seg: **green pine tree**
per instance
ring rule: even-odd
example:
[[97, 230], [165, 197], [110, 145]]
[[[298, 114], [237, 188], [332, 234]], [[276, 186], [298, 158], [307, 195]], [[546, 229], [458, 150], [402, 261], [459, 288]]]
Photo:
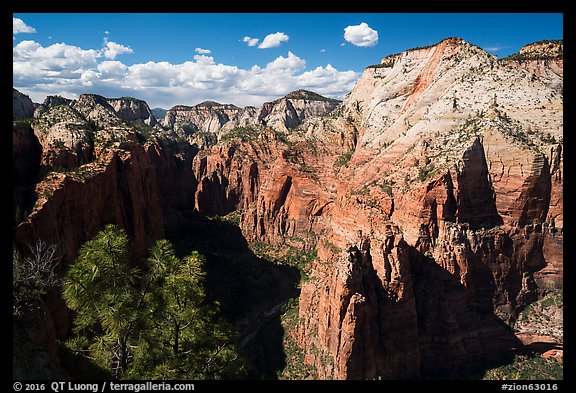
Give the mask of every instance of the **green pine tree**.
[[140, 272], [129, 264], [129, 242], [125, 232], [113, 225], [107, 225], [94, 239], [87, 242], [80, 249], [78, 258], [66, 274], [63, 287], [63, 297], [68, 307], [75, 311], [74, 330], [77, 335], [71, 343], [75, 344], [73, 349], [84, 353], [100, 367], [111, 372], [113, 377], [120, 378], [126, 370], [131, 356], [131, 347], [135, 344], [137, 323], [141, 313], [138, 308], [139, 295], [135, 287]]
[[205, 261], [204, 256], [195, 251], [183, 259], [177, 257], [170, 242], [162, 239], [156, 242], [142, 271], [130, 266], [128, 240], [124, 232], [113, 225], [109, 225], [92, 240], [83, 245], [76, 263], [68, 270], [64, 283], [64, 298], [70, 308], [76, 312], [74, 322], [76, 335], [68, 343], [70, 348], [92, 360], [101, 368], [108, 371], [114, 378], [149, 379], [206, 379], [233, 378], [243, 371], [243, 362], [236, 349], [231, 329], [220, 319], [217, 305], [207, 303], [205, 298], [203, 265]]
[[144, 332], [143, 340], [146, 344], [141, 347], [143, 352], [134, 368], [134, 374], [147, 378], [192, 379], [208, 379], [231, 378], [241, 370], [242, 363], [231, 339], [232, 333], [225, 323], [219, 320], [217, 305], [206, 305], [203, 285], [205, 274], [202, 267], [206, 259], [196, 251], [181, 260], [175, 256], [172, 245], [167, 240], [159, 240], [152, 249], [148, 262], [148, 275], [144, 281], [151, 283], [151, 288], [146, 298], [146, 307], [152, 317], [147, 319], [148, 325]]

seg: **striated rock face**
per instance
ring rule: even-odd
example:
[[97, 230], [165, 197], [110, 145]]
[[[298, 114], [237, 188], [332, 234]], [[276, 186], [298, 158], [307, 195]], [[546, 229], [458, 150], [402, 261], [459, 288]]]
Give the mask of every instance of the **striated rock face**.
[[[319, 378], [352, 379], [462, 378], [468, 370], [554, 336], [555, 345], [560, 328], [517, 324], [526, 308], [563, 288], [563, 58], [500, 59], [458, 38], [449, 38], [435, 45], [385, 57], [380, 65], [368, 67], [343, 103], [320, 99], [308, 92], [296, 92], [259, 108], [240, 108], [209, 102], [193, 107], [175, 107], [166, 114], [163, 125], [200, 147], [176, 155], [162, 142], [138, 143], [138, 134], [118, 117], [114, 108], [104, 97], [84, 95], [65, 109], [80, 131], [85, 124], [94, 125], [93, 148], [88, 164], [81, 163], [78, 173], [54, 173], [35, 186], [38, 200], [32, 213], [16, 229], [16, 244], [44, 235], [46, 241], [58, 243], [67, 259], [106, 222], [117, 222], [128, 228], [138, 248], [144, 250], [152, 239], [164, 236], [165, 227], [178, 220], [179, 211], [193, 208], [203, 215], [223, 215], [239, 209], [241, 230], [248, 240], [318, 251], [307, 281], [301, 283], [298, 326], [289, 333], [301, 347], [305, 362]], [[47, 125], [35, 130], [44, 149], [60, 134], [54, 106], [39, 116]], [[65, 146], [80, 154], [83, 134], [67, 128]], [[521, 332], [537, 332], [528, 340]]]
[[[144, 137], [138, 130], [125, 122], [147, 119], [142, 113], [149, 113], [148, 105], [141, 100], [109, 99], [93, 94], [83, 94], [76, 100], [68, 100], [61, 97], [48, 97], [30, 126], [14, 122], [13, 157], [16, 181], [35, 203], [28, 217], [15, 228], [15, 244], [23, 247], [37, 238], [58, 246], [60, 254], [69, 261], [73, 258], [80, 244], [90, 238], [107, 223], [117, 223], [127, 230], [142, 256], [150, 243], [163, 236], [168, 221], [179, 219], [175, 211], [189, 209], [196, 184], [191, 171], [191, 160], [198, 150], [164, 131]], [[119, 118], [122, 113], [127, 120]]]
[[[469, 224], [470, 228], [474, 229], [482, 227], [486, 228], [490, 228], [503, 223], [502, 219], [498, 214], [495, 201], [495, 194], [488, 175], [488, 171], [484, 149], [482, 144], [478, 138], [473, 143], [463, 154], [461, 168], [457, 168], [455, 201], [457, 206], [456, 222]], [[449, 220], [451, 217], [445, 217]]]
[[37, 137], [42, 147], [42, 157], [41, 164], [43, 168], [41, 176], [54, 167], [71, 169], [89, 161], [92, 153], [92, 140], [91, 136], [92, 130], [90, 126], [84, 117], [70, 106], [62, 105], [57, 105], [39, 114], [35, 119], [32, 126]]
[[209, 101], [190, 107], [181, 105], [174, 107], [168, 111], [162, 123], [164, 127], [177, 131], [181, 135], [188, 138], [189, 142], [198, 144], [201, 148], [211, 146], [223, 137], [239, 127], [260, 130], [264, 127], [271, 128], [281, 132], [286, 132], [299, 126], [307, 118], [327, 115], [339, 105], [340, 101], [323, 97], [315, 93], [303, 90], [299, 90], [291, 93], [276, 101], [264, 103], [261, 108], [247, 107], [241, 109], [231, 104], [221, 104]]
[[85, 118], [86, 120], [94, 122], [99, 128], [112, 127], [117, 127], [122, 125], [122, 120], [117, 116], [115, 111], [106, 98], [95, 94], [82, 94], [79, 98], [71, 103], [70, 106]]
[[[356, 379], [391, 378], [410, 378], [418, 376], [417, 370], [420, 362], [415, 298], [412, 283], [409, 248], [394, 227], [389, 227], [378, 240], [363, 238], [357, 244], [330, 256], [327, 264], [330, 269], [316, 269], [313, 274], [323, 285], [317, 287], [310, 285], [303, 286], [301, 295], [300, 328], [297, 335], [302, 342], [306, 341], [309, 349], [305, 361], [314, 365], [320, 378]], [[336, 251], [334, 244], [329, 241], [331, 251], [320, 247], [321, 255]], [[385, 263], [381, 265], [376, 261], [385, 255]], [[311, 312], [317, 313], [318, 318], [308, 318]], [[333, 353], [339, 354], [334, 358]]]
[[[101, 96], [88, 94], [86, 95], [81, 95], [77, 101], [58, 96], [47, 96], [43, 103], [38, 106], [34, 113], [34, 117], [37, 118], [50, 109], [57, 106], [72, 106], [90, 121], [100, 117], [100, 114], [107, 112], [113, 112], [120, 120], [128, 123], [140, 121], [148, 126], [153, 127], [157, 124], [157, 121], [148, 105], [145, 101], [129, 97], [108, 99]], [[108, 118], [108, 125], [119, 125], [118, 120], [106, 113], [103, 117]], [[91, 110], [96, 112], [90, 115]]]
[[[15, 217], [14, 246], [21, 251], [38, 239], [57, 245], [58, 253], [64, 262], [62, 268], [73, 261], [81, 244], [91, 238], [108, 223], [115, 223], [126, 230], [134, 247], [133, 259], [138, 262], [155, 241], [165, 236], [166, 227], [180, 223], [180, 211], [190, 210], [196, 183], [191, 171], [191, 162], [198, 149], [174, 139], [165, 132], [151, 137], [149, 141], [138, 139], [138, 131], [125, 124], [112, 110], [103, 97], [86, 95], [68, 105], [56, 105], [39, 114], [30, 126], [15, 123], [13, 134], [14, 175], [17, 179], [14, 194]], [[69, 329], [69, 316], [60, 297], [56, 295], [47, 302], [58, 338], [66, 337]]]
[[218, 133], [221, 127], [240, 112], [240, 108], [230, 104], [221, 104], [213, 102], [205, 102], [192, 107], [180, 105], [173, 107], [167, 112], [163, 122], [164, 127], [177, 130], [181, 129], [186, 134], [191, 134], [196, 132], [211, 133]]
[[[241, 228], [248, 239], [288, 245], [294, 237], [306, 239], [306, 247], [318, 248], [318, 256], [310, 280], [303, 284], [300, 299], [300, 321], [295, 336], [305, 351], [305, 363], [313, 367], [320, 378], [355, 379], [431, 377], [441, 375], [461, 376], [466, 368], [496, 359], [524, 345], [508, 327], [529, 304], [562, 286], [562, 151], [563, 137], [562, 58], [524, 61], [502, 60], [458, 38], [449, 38], [436, 45], [384, 58], [381, 66], [368, 68], [334, 117], [308, 120], [301, 131], [292, 130], [286, 142], [272, 142], [262, 134], [255, 140], [237, 144], [233, 149], [218, 145], [196, 159], [194, 171], [199, 183], [195, 206], [201, 211], [223, 214], [237, 208], [241, 209]], [[262, 111], [273, 122], [275, 109], [291, 124], [299, 115], [288, 99], [281, 99], [275, 108], [265, 104]]]
[[[411, 351], [419, 354], [419, 362], [405, 359], [401, 351], [385, 351], [387, 357], [401, 363], [403, 372], [392, 372], [369, 353], [384, 344], [364, 335], [355, 335], [353, 328], [309, 316], [336, 313], [342, 322], [352, 317], [350, 306], [338, 292], [326, 293], [324, 288], [333, 286], [334, 279], [326, 278], [304, 284], [300, 305], [301, 322], [299, 333], [310, 363], [322, 370], [322, 359], [305, 342], [331, 334], [337, 334], [335, 341], [348, 341], [353, 336], [367, 342], [347, 354], [347, 363], [341, 359], [342, 352], [325, 340], [316, 345], [341, 366], [327, 369], [326, 376], [338, 378], [403, 378], [415, 375], [428, 376], [464, 367], [480, 359], [486, 360], [522, 345], [504, 326], [514, 320], [524, 307], [557, 286], [562, 275], [562, 254], [556, 246], [562, 242], [562, 231], [547, 218], [551, 204], [553, 171], [548, 156], [562, 147], [557, 145], [562, 139], [562, 98], [557, 91], [562, 75], [552, 70], [559, 62], [538, 77], [531, 77], [524, 68], [497, 63], [491, 55], [459, 39], [448, 39], [432, 47], [405, 52], [382, 62], [388, 65], [367, 70], [344, 102], [345, 111], [356, 119], [361, 136], [349, 164], [352, 169], [338, 180], [348, 183], [349, 196], [343, 195], [343, 200], [353, 197], [355, 189], [368, 196], [371, 215], [384, 207], [376, 196], [377, 186], [394, 196], [389, 225], [397, 226], [409, 248], [410, 280], [399, 280], [414, 293], [415, 307], [404, 312], [412, 314], [418, 342]], [[370, 219], [362, 226], [363, 214], [337, 199], [327, 237], [339, 250], [346, 250], [366, 236], [373, 246], [385, 230], [382, 225]], [[372, 264], [380, 274], [382, 287], [387, 288], [387, 252], [382, 256], [371, 253]], [[380, 298], [362, 289], [356, 292], [377, 310]], [[555, 197], [555, 212], [562, 216]], [[334, 217], [348, 217], [339, 224]], [[393, 321], [387, 332], [396, 330]], [[549, 97], [546, 103], [537, 97]], [[410, 331], [401, 321], [402, 330]]]
[[340, 101], [326, 98], [314, 93], [303, 90], [299, 90], [288, 94], [282, 98], [272, 102], [264, 103], [258, 117], [265, 125], [280, 131], [287, 131], [295, 128], [302, 124], [305, 119], [311, 117], [325, 116], [337, 107], [340, 103]]
[[141, 121], [148, 126], [153, 127], [157, 124], [157, 121], [148, 105], [145, 101], [128, 97], [122, 97], [124, 98], [110, 99], [107, 100], [110, 105], [120, 119], [126, 122]]
[[94, 236], [107, 223], [115, 223], [126, 229], [131, 236], [134, 248], [142, 256], [154, 241], [163, 237], [168, 213], [171, 208], [178, 207], [184, 208], [189, 201], [182, 198], [180, 193], [169, 192], [162, 194], [162, 189], [172, 190], [181, 189], [186, 195], [194, 186], [191, 176], [181, 177], [187, 173], [185, 165], [190, 162], [191, 155], [184, 156], [180, 164], [172, 155], [156, 145], [143, 146], [135, 144], [122, 150], [110, 149], [99, 154], [98, 160], [82, 165], [76, 173], [65, 173], [53, 172], [37, 185], [35, 192], [39, 197], [34, 209], [27, 219], [16, 228], [15, 243], [24, 246], [38, 237], [50, 244], [57, 244], [64, 260], [69, 261], [74, 258], [80, 244]]
[[238, 114], [233, 117], [223, 125], [220, 131], [221, 137], [238, 127], [242, 127], [246, 128], [250, 127], [255, 128], [262, 126], [262, 122], [259, 118], [260, 109], [250, 106], [248, 106], [241, 109]]
[[[177, 158], [170, 152], [156, 145], [143, 146], [135, 144], [124, 149], [109, 149], [99, 154], [97, 160], [80, 166], [77, 171], [66, 173], [52, 172], [41, 182], [37, 184], [34, 193], [39, 197], [31, 212], [15, 229], [14, 242], [15, 248], [24, 249], [39, 238], [50, 244], [56, 244], [65, 266], [73, 261], [81, 244], [90, 239], [107, 223], [115, 223], [127, 231], [134, 251], [132, 256], [136, 262], [141, 260], [154, 242], [165, 237], [165, 228], [179, 223], [178, 210], [187, 210], [191, 202], [187, 196], [193, 194], [195, 183], [190, 171], [190, 165], [194, 152], [193, 150]], [[66, 337], [69, 329], [69, 316], [61, 299], [55, 298], [48, 303], [58, 337]]]
[[17, 120], [32, 117], [35, 109], [34, 104], [30, 98], [26, 95], [13, 88], [13, 120]]

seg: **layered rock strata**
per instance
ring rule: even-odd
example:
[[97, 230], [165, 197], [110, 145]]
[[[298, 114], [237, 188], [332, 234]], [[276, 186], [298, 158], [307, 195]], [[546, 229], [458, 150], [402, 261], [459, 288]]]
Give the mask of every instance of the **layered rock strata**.
[[[311, 279], [303, 285], [300, 300], [300, 322], [296, 335], [306, 353], [305, 362], [313, 367], [321, 378], [412, 378], [458, 371], [509, 354], [523, 345], [508, 327], [528, 304], [561, 287], [562, 275], [562, 59], [534, 59], [527, 62], [501, 61], [479, 48], [454, 37], [431, 47], [408, 51], [383, 59], [382, 65], [368, 68], [344, 102], [339, 119], [310, 120], [304, 132], [291, 132], [288, 150], [258, 148], [260, 141], [241, 145], [245, 152], [240, 160], [223, 146], [209, 153], [194, 170], [202, 189], [227, 201], [223, 210], [197, 199], [197, 210], [227, 212], [239, 207], [242, 212], [241, 228], [248, 238], [281, 245], [294, 237], [305, 238], [319, 250]], [[319, 146], [333, 154], [318, 154]], [[248, 166], [239, 162], [254, 161]]]
[[[304, 363], [313, 368], [318, 378], [353, 379], [396, 379], [464, 375], [466, 370], [519, 350], [524, 343], [511, 327], [526, 306], [563, 287], [563, 59], [557, 54], [540, 54], [529, 59], [500, 59], [458, 38], [449, 38], [435, 45], [385, 57], [379, 65], [368, 67], [343, 103], [310, 99], [295, 93], [260, 109], [229, 107], [208, 103], [199, 107], [173, 109], [163, 121], [166, 128], [189, 122], [191, 135], [203, 129], [218, 136], [192, 159], [195, 152], [175, 155], [158, 143], [140, 144], [138, 133], [125, 124], [106, 100], [86, 95], [68, 106], [78, 113], [77, 134], [70, 132], [64, 146], [83, 158], [82, 127], [94, 123], [103, 138], [92, 137], [91, 161], [69, 164], [94, 171], [83, 180], [58, 172], [37, 185], [38, 204], [27, 220], [16, 228], [16, 242], [44, 235], [57, 242], [68, 257], [103, 221], [116, 220], [129, 229], [139, 247], [164, 234], [166, 210], [193, 209], [206, 216], [240, 210], [240, 226], [247, 239], [276, 245], [316, 249], [318, 255], [301, 290], [298, 326], [291, 333], [304, 352]], [[60, 130], [49, 125], [46, 135], [38, 136], [44, 153]], [[97, 148], [106, 140], [113, 149]]]

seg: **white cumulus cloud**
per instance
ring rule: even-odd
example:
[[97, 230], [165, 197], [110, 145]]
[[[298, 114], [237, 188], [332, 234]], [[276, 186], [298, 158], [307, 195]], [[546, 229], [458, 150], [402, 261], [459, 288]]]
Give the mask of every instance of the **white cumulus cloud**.
[[344, 29], [344, 36], [345, 40], [357, 46], [364, 47], [371, 47], [375, 46], [378, 42], [378, 32], [370, 27], [364, 21], [359, 25], [355, 25], [349, 26]]
[[248, 46], [256, 46], [259, 42], [259, 38], [254, 38], [247, 36], [245, 36], [242, 41], [247, 43]]
[[26, 40], [17, 44], [13, 49], [13, 75], [15, 82], [19, 80], [44, 80], [44, 78], [61, 78], [62, 83], [67, 79], [75, 79], [80, 77], [85, 70], [97, 68], [97, 59], [101, 56], [100, 52], [94, 49], [84, 50], [78, 47], [69, 45], [62, 43], [58, 43], [45, 47], [33, 41]]
[[205, 54], [195, 54], [192, 59], [175, 64], [165, 61], [152, 61], [128, 65], [114, 58], [121, 53], [132, 53], [129, 47], [121, 45], [115, 47], [109, 40], [103, 48], [87, 49], [59, 42], [45, 47], [35, 41], [25, 40], [13, 46], [13, 86], [29, 96], [36, 102], [42, 102], [47, 95], [59, 95], [70, 98], [75, 98], [84, 93], [95, 93], [108, 97], [131, 96], [146, 100], [150, 105], [168, 108], [178, 104], [192, 105], [208, 99], [243, 106], [250, 105], [259, 106], [264, 102], [274, 100], [294, 90], [307, 89], [334, 98], [343, 98], [352, 88], [359, 76], [356, 72], [338, 70], [329, 64], [306, 71], [307, 61], [290, 51], [265, 64], [255, 64], [243, 69], [235, 65], [217, 63], [213, 57]]
[[97, 65], [97, 69], [100, 73], [100, 76], [105, 79], [113, 78], [123, 76], [127, 73], [128, 67], [122, 63], [118, 61], [108, 60], [110, 61], [104, 61]]
[[199, 54], [211, 54], [211, 50], [207, 49], [205, 49], [197, 47], [196, 49], [195, 47], [195, 52]]
[[214, 58], [210, 56], [202, 55], [195, 55], [194, 58], [198, 64], [207, 65], [215, 64], [214, 62]]
[[36, 29], [26, 24], [22, 19], [13, 17], [13, 39], [15, 39], [15, 35], [17, 34], [24, 33], [36, 33]]
[[306, 66], [306, 61], [300, 58], [289, 51], [287, 57], [278, 56], [274, 61], [267, 64], [266, 67], [267, 70], [284, 71], [288, 71], [293, 72], [298, 71], [302, 69]]
[[263, 49], [267, 48], [271, 48], [280, 46], [282, 42], [286, 42], [289, 40], [289, 36], [282, 32], [276, 32], [278, 33], [269, 34], [266, 36], [260, 45], [257, 47]]
[[125, 54], [133, 53], [133, 50], [129, 47], [110, 41], [106, 37], [104, 40], [104, 46], [102, 52], [105, 58], [114, 60], [118, 55]]

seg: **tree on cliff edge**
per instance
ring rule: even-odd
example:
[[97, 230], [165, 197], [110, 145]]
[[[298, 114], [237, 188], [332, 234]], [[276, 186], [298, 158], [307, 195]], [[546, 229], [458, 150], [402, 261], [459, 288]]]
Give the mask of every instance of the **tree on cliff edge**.
[[242, 363], [233, 342], [231, 330], [219, 319], [217, 306], [206, 304], [203, 283], [205, 274], [203, 270], [204, 257], [195, 251], [183, 259], [175, 256], [172, 245], [166, 240], [157, 241], [144, 268], [140, 269], [130, 266], [128, 240], [125, 232], [113, 225], [107, 225], [94, 239], [87, 242], [81, 247], [78, 258], [68, 271], [64, 280], [63, 295], [68, 307], [75, 311], [74, 324], [74, 335], [67, 344], [75, 353], [83, 355], [116, 378], [145, 379], [203, 379], [232, 378], [242, 370]]

